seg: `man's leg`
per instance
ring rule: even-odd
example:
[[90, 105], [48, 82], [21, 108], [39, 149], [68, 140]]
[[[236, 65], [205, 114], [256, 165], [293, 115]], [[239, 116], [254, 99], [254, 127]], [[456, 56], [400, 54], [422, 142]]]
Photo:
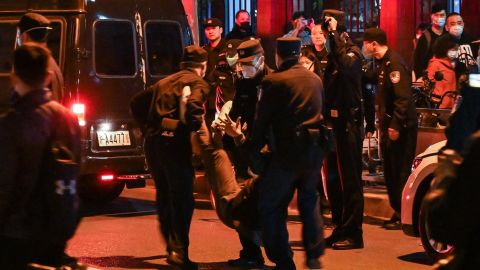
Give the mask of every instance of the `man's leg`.
[[337, 142], [337, 150], [339, 170], [342, 185], [343, 197], [343, 217], [342, 232], [343, 240], [333, 244], [334, 248], [338, 249], [363, 248], [363, 233], [362, 229], [364, 205], [362, 181], [361, 177], [362, 171], [362, 159], [361, 155], [362, 147], [361, 128], [355, 123], [345, 123], [345, 125], [340, 125], [335, 129], [335, 133]]
[[320, 173], [320, 168], [317, 167], [307, 171], [304, 174], [300, 179], [298, 186], [298, 204], [301, 218], [303, 223], [302, 234], [307, 260], [307, 266], [310, 266], [309, 263], [318, 262], [319, 257], [324, 254], [325, 245], [323, 235], [323, 221], [319, 209], [320, 206], [319, 201], [319, 195], [315, 189]]
[[263, 235], [264, 245], [266, 253], [269, 259], [276, 264], [276, 269], [283, 269], [288, 270], [295, 269], [295, 265], [293, 261], [293, 253], [289, 245], [288, 238], [288, 234], [286, 222], [288, 211], [288, 205], [294, 193], [294, 182], [295, 172], [284, 170], [281, 166], [274, 155], [266, 168], [263, 179], [258, 183], [259, 193], [259, 199], [258, 206]]
[[341, 230], [343, 223], [343, 198], [342, 185], [339, 173], [338, 166], [337, 156], [336, 152], [329, 152], [326, 156], [323, 166], [325, 167], [326, 182], [328, 199], [329, 200], [332, 214], [332, 221], [335, 227], [331, 235], [326, 238], [326, 245], [331, 246], [335, 242], [339, 240], [342, 236]]

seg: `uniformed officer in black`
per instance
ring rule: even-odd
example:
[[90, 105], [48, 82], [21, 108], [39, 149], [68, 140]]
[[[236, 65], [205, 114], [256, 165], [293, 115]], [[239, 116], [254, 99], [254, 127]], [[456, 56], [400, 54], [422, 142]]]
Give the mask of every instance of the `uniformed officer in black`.
[[223, 23], [217, 18], [209, 18], [203, 23], [206, 39], [207, 37], [208, 42], [203, 48], [207, 51], [208, 55], [207, 69], [205, 78], [211, 86], [211, 91], [210, 91], [206, 107], [206, 121], [209, 126], [215, 117], [216, 110], [217, 88], [216, 80], [214, 80], [215, 76], [212, 74], [215, 70], [216, 65], [223, 59], [225, 58], [226, 50], [226, 41], [222, 38], [223, 30]]
[[[407, 66], [401, 57], [387, 46], [387, 39], [386, 34], [383, 30], [376, 28], [370, 28], [365, 31], [364, 35], [363, 44], [364, 52], [371, 55], [379, 61], [378, 75], [378, 82], [376, 94], [376, 103], [378, 107], [377, 113], [380, 125], [380, 139], [382, 154], [384, 162], [384, 175], [391, 206], [399, 216], [401, 209], [401, 197], [404, 186], [410, 174], [411, 168], [415, 153], [417, 133], [417, 117], [411, 90], [411, 73]], [[392, 219], [392, 222], [385, 224], [385, 228], [390, 229], [401, 229], [399, 220]]]
[[161, 80], [148, 89], [153, 92], [153, 106], [150, 112], [145, 144], [145, 152], [149, 168], [154, 177], [157, 194], [156, 201], [161, 233], [167, 243], [168, 263], [180, 266], [184, 269], [197, 269], [197, 265], [190, 260], [188, 255], [189, 237], [189, 231], [194, 205], [193, 190], [194, 170], [192, 164], [192, 150], [190, 140], [190, 134], [200, 129], [204, 119], [204, 104], [209, 91], [209, 85], [201, 78], [205, 75], [207, 59], [207, 51], [197, 46], [193, 45], [185, 48], [180, 71]]
[[258, 206], [260, 222], [262, 227], [264, 245], [268, 258], [277, 265], [274, 269], [296, 269], [293, 260], [293, 253], [289, 244], [286, 222], [289, 203], [296, 188], [298, 193], [298, 206], [303, 224], [303, 242], [306, 254], [306, 264], [308, 268], [321, 269], [319, 258], [324, 254], [324, 248], [322, 220], [319, 210], [319, 197], [317, 188], [322, 158], [322, 152], [319, 140], [319, 127], [322, 120], [322, 83], [319, 77], [306, 69], [299, 62], [301, 40], [294, 38], [278, 38], [277, 43], [276, 60], [278, 71], [267, 76], [262, 83], [262, 88], [256, 114], [253, 133], [251, 139], [251, 155], [258, 156], [268, 140], [271, 156], [261, 174], [262, 178], [259, 182], [259, 202]]
[[338, 30], [341, 26], [337, 21], [343, 17], [345, 13], [334, 10], [325, 10], [322, 28], [329, 44], [330, 51], [324, 77], [325, 93], [325, 115], [328, 125], [333, 128], [336, 150], [327, 156], [327, 172], [329, 167], [334, 171], [338, 168], [338, 177], [333, 177], [331, 172], [328, 171], [327, 192], [332, 212], [332, 221], [335, 227], [332, 233], [326, 240], [326, 244], [336, 249], [346, 249], [363, 248], [363, 233], [362, 229], [364, 205], [362, 181], [363, 116], [362, 107], [362, 87], [361, 83], [362, 75], [362, 61], [363, 57], [359, 48], [353, 44], [345, 34]]

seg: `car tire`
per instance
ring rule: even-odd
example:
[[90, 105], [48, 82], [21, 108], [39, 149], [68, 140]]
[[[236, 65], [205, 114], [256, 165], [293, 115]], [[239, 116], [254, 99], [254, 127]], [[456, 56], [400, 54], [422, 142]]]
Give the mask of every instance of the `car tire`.
[[418, 221], [419, 231], [420, 238], [425, 251], [430, 258], [434, 261], [445, 258], [454, 253], [455, 249], [453, 246], [437, 241], [431, 238], [430, 234], [430, 230], [428, 222], [428, 212], [426, 208], [426, 204], [422, 204], [419, 213], [419, 217]]
[[122, 181], [102, 182], [98, 181], [98, 175], [93, 174], [91, 175], [86, 175], [80, 176], [78, 183], [78, 193], [84, 204], [105, 204], [110, 202], [117, 198], [122, 192], [126, 184]]

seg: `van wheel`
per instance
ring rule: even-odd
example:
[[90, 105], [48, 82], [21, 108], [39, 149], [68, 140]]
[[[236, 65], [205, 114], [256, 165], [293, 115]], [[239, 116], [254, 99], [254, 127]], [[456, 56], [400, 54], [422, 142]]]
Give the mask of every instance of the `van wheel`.
[[430, 258], [435, 261], [445, 258], [454, 253], [455, 249], [453, 246], [440, 242], [431, 238], [430, 233], [430, 228], [428, 222], [427, 213], [426, 209], [425, 204], [422, 204], [419, 214], [419, 219], [418, 221], [420, 238], [425, 251]]
[[78, 184], [78, 192], [80, 197], [84, 203], [89, 204], [104, 204], [110, 202], [118, 197], [124, 189], [125, 185], [124, 181], [100, 182], [98, 179], [98, 175], [93, 174], [91, 175], [86, 175], [80, 176]]

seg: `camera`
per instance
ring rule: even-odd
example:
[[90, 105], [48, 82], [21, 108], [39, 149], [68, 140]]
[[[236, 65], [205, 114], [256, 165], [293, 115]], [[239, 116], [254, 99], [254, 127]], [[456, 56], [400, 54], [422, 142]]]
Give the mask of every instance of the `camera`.
[[323, 30], [328, 31], [329, 26], [331, 19], [332, 18], [324, 18], [322, 23], [321, 26]]

